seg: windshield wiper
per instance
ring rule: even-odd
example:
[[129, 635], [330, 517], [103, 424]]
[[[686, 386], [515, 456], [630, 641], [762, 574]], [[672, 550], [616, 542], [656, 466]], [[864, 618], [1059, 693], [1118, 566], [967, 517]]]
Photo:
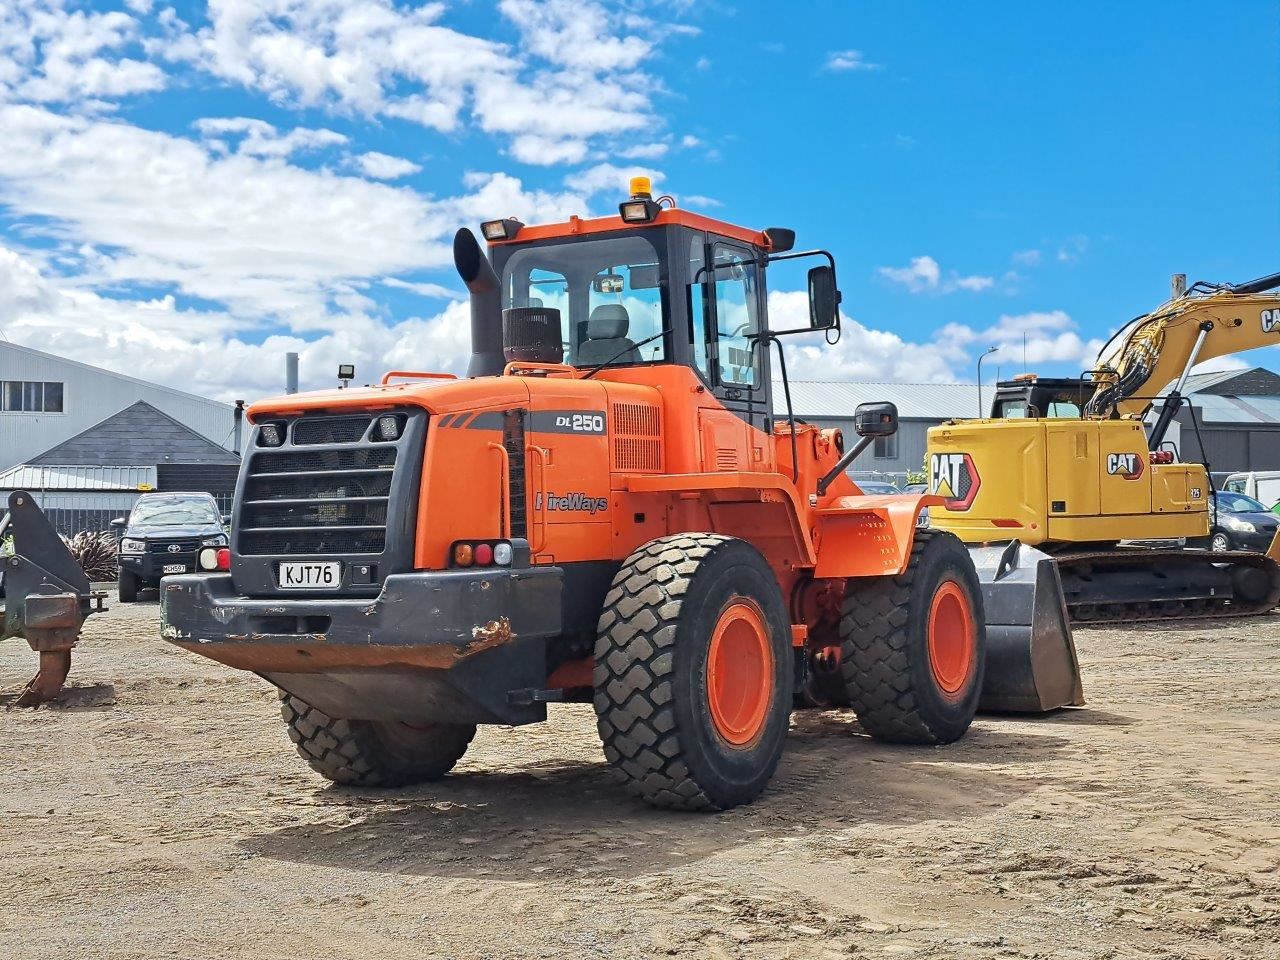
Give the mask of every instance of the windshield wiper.
[[673, 328], [668, 327], [651, 336], [624, 348], [604, 362], [592, 368], [582, 379], [589, 379], [602, 370], [610, 365], [630, 351], [646, 345], [671, 332]]

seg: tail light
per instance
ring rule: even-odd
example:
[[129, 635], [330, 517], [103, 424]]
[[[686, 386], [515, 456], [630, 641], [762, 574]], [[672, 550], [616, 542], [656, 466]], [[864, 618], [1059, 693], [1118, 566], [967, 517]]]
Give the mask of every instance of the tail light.
[[454, 567], [462, 568], [477, 567], [511, 566], [513, 555], [513, 548], [509, 541], [488, 541], [460, 541], [455, 543], [451, 550], [451, 562]]

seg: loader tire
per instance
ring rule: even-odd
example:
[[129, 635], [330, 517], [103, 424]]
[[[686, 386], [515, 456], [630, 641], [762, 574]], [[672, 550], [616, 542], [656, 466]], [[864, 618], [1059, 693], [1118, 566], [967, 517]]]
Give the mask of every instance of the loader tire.
[[434, 724], [418, 727], [400, 723], [332, 718], [293, 695], [280, 691], [281, 713], [297, 752], [315, 772], [337, 784], [353, 786], [390, 788], [440, 779], [453, 768], [465, 752], [476, 731], [475, 724]]
[[694, 811], [727, 809], [754, 800], [769, 782], [784, 747], [793, 695], [794, 658], [786, 609], [776, 578], [760, 553], [745, 541], [716, 534], [692, 533], [658, 538], [636, 549], [615, 575], [599, 620], [595, 657], [593, 701], [606, 760], [629, 793], [656, 807]]
[[139, 577], [130, 571], [121, 569], [118, 574], [118, 599], [120, 603], [136, 603], [139, 590]]
[[842, 675], [851, 704], [863, 729], [875, 739], [894, 743], [933, 744], [956, 741], [966, 732], [976, 711], [982, 687], [985, 658], [985, 631], [979, 582], [969, 552], [955, 536], [941, 531], [917, 531], [907, 570], [895, 577], [850, 579], [846, 588], [840, 625]]

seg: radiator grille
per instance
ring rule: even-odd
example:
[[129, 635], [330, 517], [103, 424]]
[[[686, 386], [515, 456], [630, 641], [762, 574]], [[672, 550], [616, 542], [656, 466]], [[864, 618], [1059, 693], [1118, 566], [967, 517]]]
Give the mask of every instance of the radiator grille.
[[613, 469], [617, 471], [636, 472], [660, 472], [663, 467], [661, 437], [661, 420], [659, 407], [650, 404], [622, 402], [612, 404], [613, 454]]
[[[371, 415], [336, 417], [300, 417], [291, 424], [288, 447], [268, 450], [255, 449], [248, 462], [236, 530], [239, 554], [247, 556], [381, 555], [385, 550], [398, 447], [389, 443], [373, 445], [363, 441], [372, 419]], [[318, 447], [302, 451], [290, 448], [298, 444]]]
[[372, 418], [368, 416], [348, 416], [346, 417], [304, 417], [295, 422], [293, 433], [293, 443], [299, 445], [339, 443], [353, 443], [363, 438]]

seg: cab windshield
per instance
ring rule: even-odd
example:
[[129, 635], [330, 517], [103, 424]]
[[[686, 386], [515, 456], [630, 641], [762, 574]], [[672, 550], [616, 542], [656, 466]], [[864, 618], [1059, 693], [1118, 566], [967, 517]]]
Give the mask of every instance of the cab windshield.
[[550, 243], [515, 247], [501, 267], [503, 307], [544, 307], [559, 310], [563, 334], [563, 361], [580, 367], [633, 365], [666, 361], [668, 317], [666, 290], [668, 282], [660, 250], [648, 237], [634, 234], [557, 240]]
[[199, 500], [140, 500], [135, 506], [130, 516], [129, 525], [136, 528], [141, 528], [221, 524], [221, 518], [210, 502]]

